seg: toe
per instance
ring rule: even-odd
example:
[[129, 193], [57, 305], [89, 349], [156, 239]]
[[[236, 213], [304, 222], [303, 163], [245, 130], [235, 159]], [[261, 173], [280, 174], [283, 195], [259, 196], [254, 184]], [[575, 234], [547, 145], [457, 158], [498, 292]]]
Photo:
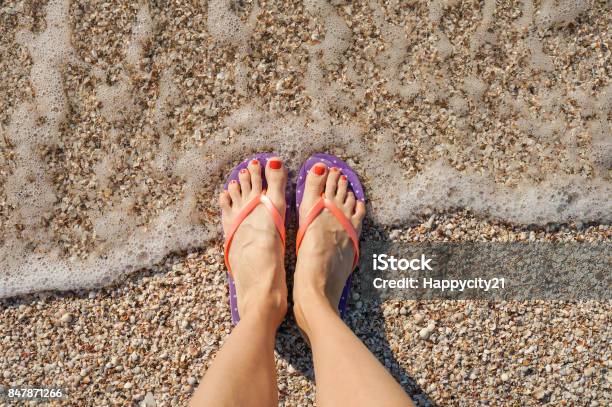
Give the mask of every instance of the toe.
[[231, 199], [228, 191], [222, 191], [219, 196], [219, 205], [221, 209], [222, 221], [223, 228], [225, 233], [227, 233], [230, 225]]
[[346, 200], [343, 207], [344, 212], [347, 217], [352, 217], [354, 213], [356, 200], [354, 194], [351, 190], [350, 192], [348, 192]]
[[235, 203], [240, 202], [241, 198], [241, 191], [240, 186], [236, 180], [231, 180], [228, 186], [229, 197], [230, 196], [231, 197], [231, 201]]
[[251, 182], [251, 191], [256, 194], [261, 193], [262, 189], [262, 184], [261, 165], [258, 159], [254, 159], [250, 161], [248, 166]]
[[339, 181], [338, 180], [338, 185], [336, 193], [336, 204], [340, 206], [344, 204], [346, 198], [348, 186], [348, 181], [346, 175], [341, 175]]
[[325, 197], [331, 200], [335, 199], [338, 182], [341, 174], [339, 169], [336, 167], [331, 167], [327, 179], [325, 189]]
[[304, 199], [307, 199], [312, 202], [320, 197], [323, 191], [327, 177], [327, 168], [323, 163], [318, 163], [309, 170], [306, 178], [304, 194]]
[[353, 225], [356, 229], [360, 227], [363, 219], [366, 213], [366, 208], [364, 202], [361, 201], [357, 201], [355, 209], [355, 212], [351, 219]]
[[251, 191], [251, 179], [249, 171], [246, 169], [241, 169], [239, 172], [240, 189], [245, 196], [249, 195]]
[[287, 176], [287, 172], [283, 164], [281, 159], [277, 157], [269, 159], [266, 166], [265, 171], [267, 183], [267, 194], [271, 200], [279, 210], [283, 209], [286, 204], [285, 199], [285, 195]]
[[219, 205], [224, 215], [229, 211], [231, 210], [231, 199], [229, 194], [228, 191], [224, 191], [220, 193], [219, 198]]

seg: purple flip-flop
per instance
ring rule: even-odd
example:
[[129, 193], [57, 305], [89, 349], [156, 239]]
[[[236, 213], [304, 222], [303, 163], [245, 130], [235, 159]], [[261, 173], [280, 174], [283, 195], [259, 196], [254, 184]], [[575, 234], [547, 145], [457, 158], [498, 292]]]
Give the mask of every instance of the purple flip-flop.
[[[229, 183], [233, 180], [239, 181], [239, 173], [242, 169], [246, 169], [252, 160], [258, 160], [262, 169], [261, 175], [262, 177], [262, 187], [265, 191], [267, 187], [267, 181], [265, 177], [265, 169], [269, 159], [278, 156], [276, 153], [261, 153], [252, 156], [237, 165], [231, 172], [224, 185], [224, 189], [227, 190]], [[227, 275], [229, 283], [229, 298], [232, 320], [234, 325], [240, 321], [240, 318], [237, 306], [237, 299], [235, 283], [233, 278], [228, 270]], [[288, 218], [289, 204], [287, 207], [285, 214], [285, 223]]]
[[[306, 177], [310, 169], [315, 165], [322, 162], [328, 168], [335, 167], [340, 169], [341, 173], [347, 177], [348, 183], [348, 190], [355, 194], [356, 199], [365, 203], [365, 197], [364, 190], [359, 178], [347, 163], [335, 156], [323, 153], [311, 155], [302, 166], [299, 172], [296, 185], [296, 209], [299, 214], [299, 208], [303, 198]], [[338, 307], [341, 318], [345, 316], [353, 273], [353, 271], [349, 276], [345, 284]]]

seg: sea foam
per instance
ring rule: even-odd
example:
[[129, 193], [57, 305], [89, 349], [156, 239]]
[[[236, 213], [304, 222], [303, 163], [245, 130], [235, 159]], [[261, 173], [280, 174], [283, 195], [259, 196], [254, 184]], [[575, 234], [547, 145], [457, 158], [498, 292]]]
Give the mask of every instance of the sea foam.
[[[46, 224], [49, 217], [62, 203], [39, 155], [42, 148], [58, 145], [69, 121], [70, 109], [62, 73], [68, 64], [95, 72], [95, 68], [78, 58], [72, 45], [68, 0], [50, 0], [46, 6], [46, 28], [38, 33], [19, 31], [16, 40], [26, 47], [32, 59], [30, 79], [36, 97], [17, 103], [8, 126], [2, 131], [14, 150], [14, 170], [2, 180], [8, 208], [0, 249], [0, 298], [47, 289], [66, 289], [100, 286], [133, 271], [152, 266], [169, 253], [201, 246], [221, 237], [217, 217], [202, 217], [199, 193], [215, 189], [207, 184], [208, 174], [225, 173], [248, 153], [274, 150], [294, 169], [313, 152], [327, 151], [345, 157], [364, 179], [371, 219], [383, 225], [400, 224], [413, 220], [426, 211], [443, 211], [466, 207], [478, 214], [521, 224], [576, 221], [609, 223], [612, 217], [611, 190], [608, 174], [612, 158], [609, 117], [611, 109], [612, 91], [610, 84], [593, 95], [577, 89], [572, 95], [550, 94], [544, 100], [552, 115], [571, 99], [582, 105], [591, 139], [585, 150], [594, 167], [592, 176], [560, 173], [541, 174], [538, 181], [524, 179], [510, 186], [497, 182], [486, 172], [459, 169], [440, 156], [409, 177], [396, 155], [400, 145], [389, 128], [381, 128], [373, 140], [367, 138], [363, 127], [358, 122], [338, 125], [330, 112], [337, 108], [351, 113], [368, 91], [357, 88], [352, 96], [343, 91], [339, 84], [326, 82], [326, 73], [342, 67], [344, 54], [353, 44], [352, 32], [337, 7], [345, 2], [306, 1], [305, 9], [323, 25], [324, 38], [307, 46], [309, 60], [300, 84], [311, 102], [308, 112], [278, 113], [263, 110], [256, 96], [219, 119], [221, 130], [199, 135], [201, 142], [178, 149], [173, 146], [170, 101], [182, 98], [172, 82], [174, 74], [170, 63], [159, 75], [157, 99], [151, 102], [150, 125], [161, 133], [156, 156], [147, 158], [155, 171], [181, 180], [182, 189], [175, 202], [161, 209], [154, 219], [144, 225], [133, 212], [134, 197], [110, 208], [91, 212], [89, 222], [99, 244], [88, 256], [68, 256], [60, 250]], [[445, 101], [459, 121], [471, 114], [470, 106], [480, 107], [488, 89], [484, 79], [470, 74], [459, 87], [465, 95], [446, 93], [444, 80], [425, 82], [399, 80], [411, 45], [404, 34], [411, 28], [390, 24], [377, 4], [371, 3], [374, 24], [386, 46], [374, 55], [375, 63], [383, 67], [385, 91], [413, 104], [419, 96]], [[235, 15], [229, 0], [208, 1], [206, 26], [212, 39], [221, 45], [236, 47], [235, 87], [246, 95], [250, 70], [244, 63], [259, 9], [256, 5], [245, 19]], [[112, 84], [101, 81], [94, 91], [103, 117], [109, 122], [118, 122], [141, 108], [132, 99], [133, 84], [127, 76], [119, 76]], [[515, 22], [520, 28], [538, 24], [546, 28], [568, 25], [587, 9], [587, 2], [562, 1], [563, 7], [556, 8], [547, 0], [538, 11], [530, 0], [523, 2], [523, 15]], [[507, 116], [518, 115], [517, 126], [543, 139], [559, 137], [570, 131], [552, 121], [536, 117], [525, 104], [506, 93], [498, 98]], [[144, 5], [136, 15], [131, 38], [126, 40], [125, 59], [131, 70], [138, 71], [155, 31], [155, 15]], [[472, 52], [496, 40], [491, 33], [495, 3], [485, 0], [481, 21], [468, 44]], [[527, 38], [533, 51], [528, 69], [548, 72], [554, 64], [535, 35]], [[100, 188], [105, 189], [113, 175], [113, 155], [105, 156], [91, 170]], [[432, 32], [439, 37], [436, 47], [442, 61], [452, 56], [455, 46], [437, 25]], [[433, 1], [428, 15], [434, 25], [439, 23], [449, 2]], [[361, 73], [349, 66], [345, 71], [350, 80], [359, 83]], [[215, 212], [212, 194], [205, 199], [208, 211]], [[404, 143], [410, 143], [410, 132], [407, 128]], [[453, 146], [432, 146], [450, 150]]]

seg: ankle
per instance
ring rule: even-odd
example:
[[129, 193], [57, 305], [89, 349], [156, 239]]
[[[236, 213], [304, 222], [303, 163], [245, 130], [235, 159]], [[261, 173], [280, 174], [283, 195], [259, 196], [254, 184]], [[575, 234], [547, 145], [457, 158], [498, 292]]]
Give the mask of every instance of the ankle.
[[253, 290], [243, 297], [241, 303], [239, 300], [239, 307], [241, 319], [250, 318], [256, 318], [266, 320], [279, 326], [286, 314], [287, 310], [287, 294], [286, 289], [284, 290], [277, 288], [267, 288], [269, 289]]
[[297, 325], [308, 335], [310, 333], [314, 322], [315, 322], [319, 319], [322, 313], [337, 313], [336, 309], [331, 304], [329, 299], [325, 294], [323, 290], [311, 287], [307, 288], [302, 286], [302, 289], [294, 291], [293, 302], [294, 300], [293, 309]]

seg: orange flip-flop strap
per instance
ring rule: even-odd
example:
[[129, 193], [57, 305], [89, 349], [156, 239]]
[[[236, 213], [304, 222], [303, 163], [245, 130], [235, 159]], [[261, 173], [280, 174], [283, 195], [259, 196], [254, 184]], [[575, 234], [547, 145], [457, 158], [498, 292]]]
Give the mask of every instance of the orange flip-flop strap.
[[336, 218], [347, 232], [353, 244], [355, 256], [354, 254], [353, 271], [356, 267], [359, 259], [359, 239], [356, 231], [348, 219], [340, 209], [336, 206], [334, 202], [324, 197], [320, 197], [309, 211], [300, 227], [299, 227], [296, 238], [296, 255], [299, 250], [303, 238], [309, 226], [323, 209], [327, 208]]
[[264, 205], [270, 214], [282, 241], [283, 251], [285, 246], [285, 224], [284, 215], [282, 215], [266, 195], [265, 189], [261, 194], [256, 196], [249, 201], [240, 212], [235, 220], [226, 236], [226, 240], [224, 246], [224, 258], [227, 269], [231, 276], [231, 270], [229, 262], [229, 251], [234, 235], [242, 223], [248, 216], [260, 203]]

